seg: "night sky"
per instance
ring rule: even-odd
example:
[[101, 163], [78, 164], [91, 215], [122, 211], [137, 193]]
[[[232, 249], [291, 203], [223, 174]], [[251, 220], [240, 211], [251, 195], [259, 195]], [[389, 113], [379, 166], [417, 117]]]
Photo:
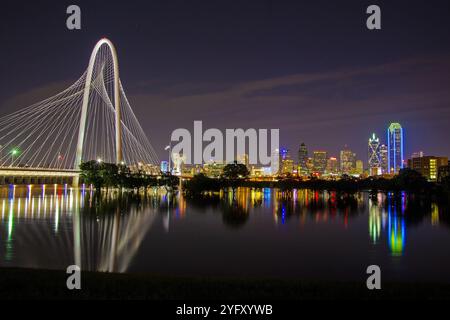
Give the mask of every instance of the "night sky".
[[[300, 143], [304, 141], [310, 150], [327, 150], [333, 157], [346, 143], [362, 160], [367, 161], [367, 140], [373, 131], [385, 139], [385, 132], [389, 122], [400, 122], [405, 130], [405, 157], [420, 149], [428, 155], [450, 156], [450, 22], [450, 1], [263, 1], [193, 1], [136, 1], [2, 1], [0, 17], [0, 116], [27, 106], [61, 91], [77, 79], [87, 67], [90, 54], [96, 42], [103, 37], [111, 39], [118, 51], [122, 83], [132, 106], [150, 140], [162, 159], [167, 157], [164, 150], [174, 129], [184, 127], [192, 130], [194, 120], [203, 120], [204, 128], [280, 128], [281, 145], [291, 149], [295, 157]], [[66, 7], [71, 4], [80, 5], [82, 13], [82, 31], [71, 31], [66, 28]], [[377, 3], [382, 9], [382, 30], [371, 31], [366, 28], [366, 7]]]

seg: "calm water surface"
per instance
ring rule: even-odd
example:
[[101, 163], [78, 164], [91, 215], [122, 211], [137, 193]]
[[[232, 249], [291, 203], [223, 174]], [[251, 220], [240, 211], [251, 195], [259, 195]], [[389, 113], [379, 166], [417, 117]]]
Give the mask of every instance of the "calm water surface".
[[78, 264], [85, 270], [151, 273], [169, 275], [244, 276], [255, 277], [261, 276], [309, 279], [352, 280], [365, 279], [365, 268], [371, 264], [380, 265], [384, 279], [408, 281], [439, 281], [450, 282], [450, 213], [448, 207], [434, 203], [415, 200], [404, 194], [400, 196], [360, 193], [352, 197], [329, 192], [318, 192], [307, 190], [296, 190], [289, 192], [267, 189], [240, 188], [235, 192], [224, 192], [195, 200], [185, 198], [178, 193], [169, 193], [162, 189], [152, 190], [145, 195], [109, 193], [98, 195], [89, 190], [73, 190], [60, 185], [36, 185], [25, 187], [13, 186], [0, 188], [0, 266], [11, 266], [52, 269], [64, 269], [71, 264]]

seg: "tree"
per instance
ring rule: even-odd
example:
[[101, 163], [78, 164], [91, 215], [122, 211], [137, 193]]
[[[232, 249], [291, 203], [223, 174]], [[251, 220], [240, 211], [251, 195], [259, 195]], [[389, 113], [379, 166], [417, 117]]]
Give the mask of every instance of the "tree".
[[234, 180], [239, 179], [247, 178], [248, 177], [250, 173], [247, 167], [243, 164], [239, 163], [236, 161], [232, 162], [234, 163], [228, 164], [223, 168], [222, 175], [225, 178]]
[[191, 179], [184, 183], [184, 188], [187, 194], [191, 196], [197, 196], [201, 194], [205, 191], [217, 191], [221, 189], [220, 181], [217, 179], [210, 178], [202, 173], [196, 175]]
[[100, 189], [104, 183], [104, 182], [103, 178], [100, 172], [100, 163], [94, 160], [91, 161], [83, 162], [80, 165], [81, 174], [80, 175], [85, 183], [94, 185], [95, 189]]
[[100, 176], [102, 177], [103, 181], [103, 186], [107, 187], [114, 187], [118, 186], [119, 182], [119, 168], [116, 164], [110, 163], [101, 162], [99, 165]]
[[396, 187], [401, 190], [410, 191], [420, 191], [428, 188], [428, 183], [425, 177], [418, 172], [409, 168], [405, 168], [400, 170], [398, 175], [393, 179]]

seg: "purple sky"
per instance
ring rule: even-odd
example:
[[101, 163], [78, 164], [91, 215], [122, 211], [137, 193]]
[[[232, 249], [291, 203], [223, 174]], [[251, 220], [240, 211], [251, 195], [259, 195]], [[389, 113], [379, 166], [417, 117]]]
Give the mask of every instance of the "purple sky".
[[90, 52], [98, 39], [106, 35], [118, 48], [122, 83], [141, 124], [161, 158], [167, 156], [163, 150], [173, 130], [181, 127], [192, 129], [194, 120], [203, 120], [204, 128], [280, 128], [282, 145], [292, 150], [295, 156], [300, 142], [305, 142], [310, 151], [317, 149], [328, 150], [334, 157], [346, 143], [364, 161], [367, 157], [367, 140], [373, 131], [384, 140], [388, 122], [400, 122], [405, 130], [405, 155], [421, 150], [430, 155], [450, 155], [450, 124], [450, 29], [447, 24], [450, 11], [448, 1], [433, 1], [433, 7], [426, 1], [377, 1], [382, 9], [382, 31], [370, 31], [365, 28], [365, 8], [372, 2], [364, 1], [250, 1], [243, 3], [227, 1], [137, 1], [120, 5], [106, 1], [77, 1], [82, 10], [82, 31], [68, 31], [65, 27], [65, 8], [72, 2], [60, 1], [46, 1], [38, 4], [22, 4], [6, 3], [0, 17], [0, 114], [5, 114], [41, 100], [62, 90], [78, 78], [87, 67]]

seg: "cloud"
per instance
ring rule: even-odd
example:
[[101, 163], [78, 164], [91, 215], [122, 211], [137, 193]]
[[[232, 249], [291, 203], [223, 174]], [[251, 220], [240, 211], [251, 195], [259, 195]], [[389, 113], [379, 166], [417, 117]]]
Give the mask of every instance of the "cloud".
[[[312, 144], [317, 144], [333, 132], [337, 133], [336, 139], [349, 139], [359, 131], [375, 130], [378, 123], [386, 123], [391, 120], [408, 121], [411, 126], [418, 126], [420, 121], [441, 122], [442, 116], [450, 116], [450, 60], [448, 56], [429, 56], [358, 68], [350, 68], [326, 72], [295, 74], [260, 80], [213, 85], [209, 84], [177, 84], [161, 90], [161, 93], [131, 95], [130, 99], [136, 111], [143, 116], [151, 113], [152, 117], [143, 125], [149, 134], [167, 140], [172, 130], [181, 127], [191, 128], [193, 120], [203, 120], [208, 127], [228, 128], [237, 127], [250, 128], [281, 128], [283, 137], [291, 141], [286, 142], [292, 144], [304, 137], [312, 139]], [[366, 147], [362, 138], [361, 149]], [[164, 119], [163, 123], [157, 119]], [[342, 141], [342, 145], [348, 141]]]
[[[135, 84], [131, 83], [128, 98], [144, 129], [158, 151], [166, 145], [173, 130], [182, 127], [191, 128], [194, 120], [203, 120], [205, 127], [230, 128], [280, 128], [282, 142], [295, 148], [299, 141], [307, 140], [311, 144], [330, 148], [356, 141], [355, 135], [363, 136], [369, 131], [376, 130], [392, 120], [406, 122], [410, 127], [433, 131], [433, 125], [444, 125], [443, 119], [450, 117], [450, 60], [448, 56], [428, 56], [413, 58], [384, 64], [311, 73], [292, 74], [273, 78], [221, 83], [184, 83], [152, 80]], [[30, 105], [56, 94], [71, 85], [74, 81], [62, 81], [49, 84], [12, 97], [1, 104], [1, 113], [5, 114]], [[365, 141], [362, 137], [355, 145], [364, 154]], [[445, 126], [444, 131], [450, 135], [450, 129]], [[122, 79], [126, 90], [128, 82]]]
[[13, 96], [7, 99], [0, 104], [0, 114], [4, 115], [32, 105], [50, 97], [62, 91], [67, 88], [75, 82], [75, 80], [72, 81], [61, 81], [43, 85], [38, 87], [31, 90], [26, 91]]

